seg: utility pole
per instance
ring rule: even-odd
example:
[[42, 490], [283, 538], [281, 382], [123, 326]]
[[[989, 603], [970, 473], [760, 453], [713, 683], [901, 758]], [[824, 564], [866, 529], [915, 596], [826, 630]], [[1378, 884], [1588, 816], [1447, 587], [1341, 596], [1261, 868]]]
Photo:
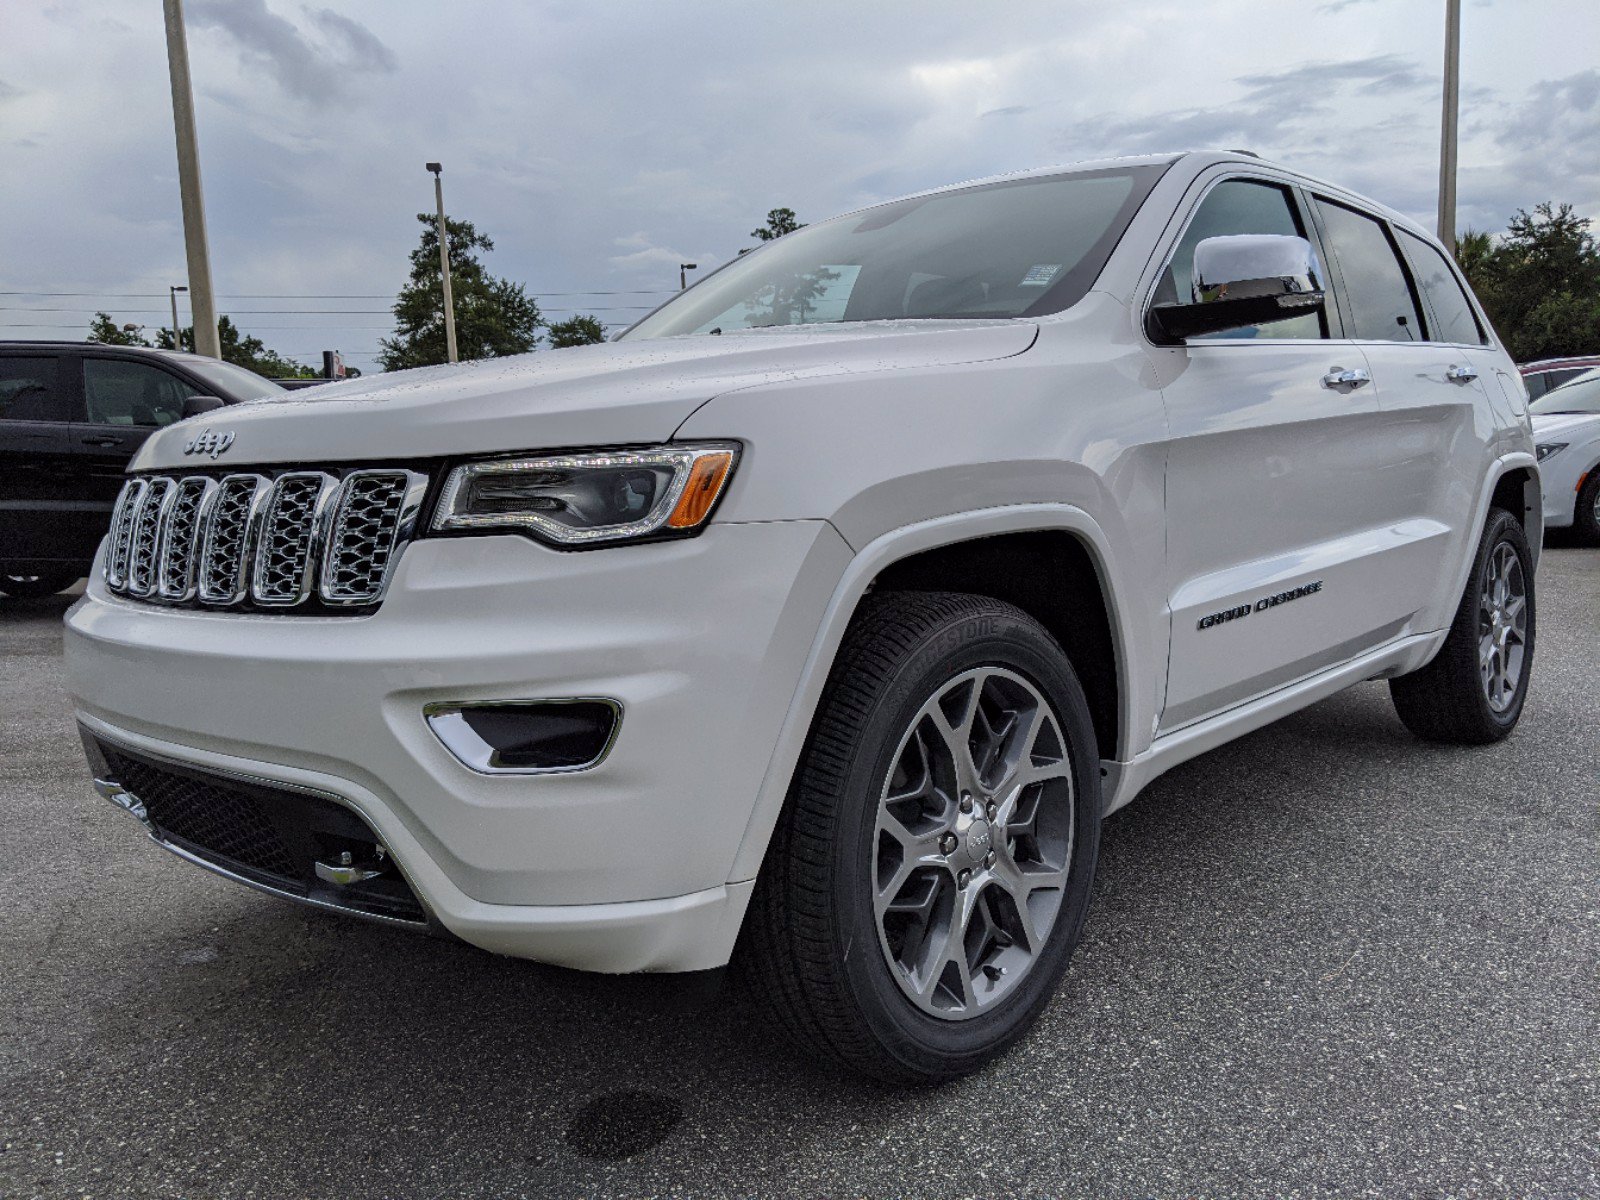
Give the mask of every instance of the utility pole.
[[176, 298], [177, 292], [188, 292], [188, 287], [172, 285], [168, 287], [171, 302], [172, 318], [173, 346], [174, 350], [181, 350], [181, 328], [179, 324], [178, 309]]
[[1446, 0], [1446, 31], [1440, 161], [1439, 203], [1436, 234], [1452, 257], [1456, 254], [1456, 227], [1457, 128], [1459, 103], [1460, 8], [1460, 0]]
[[184, 232], [196, 353], [216, 358], [221, 356], [211, 276], [199, 165], [191, 81], [181, 0], [163, 0], [165, 27], [169, 63]]
[[686, 290], [686, 272], [690, 270], [697, 270], [697, 264], [693, 263], [684, 263], [680, 265], [680, 290]]
[[439, 246], [447, 355], [448, 362], [457, 363], [458, 357], [450, 271], [447, 228], [444, 203], [442, 196], [442, 164], [434, 162], [425, 164], [426, 169], [434, 175], [435, 183], [437, 214], [437, 235]]

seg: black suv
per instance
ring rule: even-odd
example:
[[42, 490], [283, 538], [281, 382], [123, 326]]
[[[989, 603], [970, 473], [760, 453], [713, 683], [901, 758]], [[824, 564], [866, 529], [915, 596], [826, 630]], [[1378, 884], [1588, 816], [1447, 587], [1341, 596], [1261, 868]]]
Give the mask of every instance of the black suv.
[[106, 529], [126, 465], [150, 433], [182, 418], [186, 401], [195, 396], [214, 396], [229, 404], [283, 393], [276, 383], [235, 365], [187, 353], [83, 343], [41, 342], [0, 342], [0, 594], [21, 598], [43, 596], [64, 589], [87, 573], [97, 546]]

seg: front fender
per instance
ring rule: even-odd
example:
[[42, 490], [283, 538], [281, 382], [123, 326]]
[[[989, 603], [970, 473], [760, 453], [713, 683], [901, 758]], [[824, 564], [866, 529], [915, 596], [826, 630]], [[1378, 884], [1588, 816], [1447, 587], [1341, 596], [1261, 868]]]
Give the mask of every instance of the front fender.
[[927, 550], [987, 536], [1030, 531], [1066, 531], [1076, 536], [1087, 548], [1098, 573], [1107, 608], [1117, 661], [1120, 720], [1124, 743], [1116, 754], [1129, 757], [1146, 747], [1164, 684], [1164, 643], [1134, 619], [1128, 602], [1135, 582], [1122, 578], [1106, 535], [1097, 521], [1084, 510], [1065, 504], [1040, 503], [1011, 505], [945, 516], [897, 528], [872, 540], [854, 557], [835, 588], [802, 670], [735, 860], [730, 881], [743, 881], [755, 878], [778, 819], [838, 649], [858, 605], [880, 573], [893, 563]]

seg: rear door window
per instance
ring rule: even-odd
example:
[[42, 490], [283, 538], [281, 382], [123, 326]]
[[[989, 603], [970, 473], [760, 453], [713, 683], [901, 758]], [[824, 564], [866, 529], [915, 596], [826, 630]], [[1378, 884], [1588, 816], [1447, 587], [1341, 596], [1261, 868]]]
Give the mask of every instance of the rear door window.
[[169, 372], [149, 364], [128, 360], [89, 358], [84, 361], [85, 401], [90, 424], [155, 428], [171, 424], [182, 418], [183, 403], [196, 389]]
[[1351, 317], [1349, 336], [1362, 341], [1413, 342], [1422, 340], [1424, 332], [1419, 310], [1406, 272], [1385, 223], [1320, 196], [1314, 199], [1327, 234], [1331, 254], [1337, 262], [1343, 281], [1344, 298]]
[[1428, 302], [1436, 328], [1429, 328], [1429, 341], [1478, 345], [1487, 341], [1474, 311], [1455, 274], [1440, 250], [1408, 231], [1401, 230], [1400, 235], [1409, 255], [1418, 285]]
[[0, 420], [67, 423], [73, 419], [70, 403], [61, 385], [62, 374], [59, 360], [52, 357], [0, 356]]

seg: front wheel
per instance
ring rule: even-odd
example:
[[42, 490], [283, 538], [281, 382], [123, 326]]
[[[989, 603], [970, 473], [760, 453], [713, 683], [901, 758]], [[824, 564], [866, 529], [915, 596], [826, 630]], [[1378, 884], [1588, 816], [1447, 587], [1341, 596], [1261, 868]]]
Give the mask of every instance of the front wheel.
[[82, 572], [74, 570], [40, 574], [32, 574], [0, 572], [0, 594], [17, 599], [33, 599], [45, 597], [63, 591], [82, 577]]
[[756, 890], [743, 948], [747, 973], [785, 1028], [809, 1047], [855, 1071], [899, 1082], [936, 1082], [974, 1071], [1020, 1038], [1044, 1008], [1067, 966], [1084, 920], [1097, 853], [1101, 805], [1097, 748], [1087, 703], [1070, 664], [1050, 634], [1018, 608], [984, 597], [945, 593], [892, 593], [869, 601], [845, 639]]
[[1532, 555], [1521, 524], [1508, 512], [1491, 509], [1463, 595], [1445, 641], [1435, 658], [1422, 669], [1390, 681], [1391, 696], [1402, 722], [1416, 735], [1431, 741], [1460, 744], [1487, 744], [1505, 737], [1517, 726], [1531, 677], [1535, 639], [1535, 606]]

